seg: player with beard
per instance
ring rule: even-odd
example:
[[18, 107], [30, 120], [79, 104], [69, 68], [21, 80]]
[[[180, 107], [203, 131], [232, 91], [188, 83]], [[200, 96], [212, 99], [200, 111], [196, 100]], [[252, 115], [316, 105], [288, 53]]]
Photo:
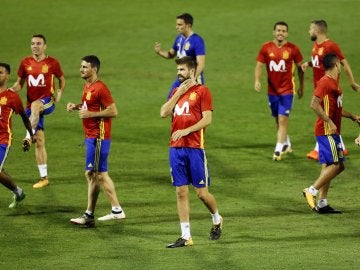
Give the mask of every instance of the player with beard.
[[294, 44], [287, 41], [288, 31], [288, 26], [286, 22], [280, 21], [275, 23], [273, 30], [274, 40], [264, 43], [260, 50], [256, 59], [257, 61], [255, 69], [255, 91], [260, 92], [261, 88], [260, 80], [263, 67], [265, 64], [268, 76], [268, 95], [269, 105], [277, 126], [277, 140], [273, 156], [273, 161], [281, 161], [283, 153], [292, 152], [290, 138], [288, 134], [288, 126], [289, 116], [292, 108], [293, 100], [293, 96], [295, 92], [295, 87], [293, 71], [296, 65], [298, 71], [299, 83], [297, 94], [300, 99], [303, 95], [303, 72], [301, 68], [302, 55], [298, 47]]
[[[314, 89], [315, 89], [319, 80], [323, 77], [325, 73], [325, 69], [323, 65], [323, 58], [325, 54], [331, 53], [335, 53], [344, 69], [346, 75], [348, 79], [349, 83], [351, 87], [354, 91], [360, 91], [360, 86], [355, 82], [353, 74], [350, 66], [337, 43], [331, 40], [327, 36], [327, 24], [325, 20], [315, 20], [311, 22], [309, 30], [310, 39], [314, 42], [311, 57], [311, 61], [303, 63], [302, 66], [304, 73], [308, 67], [312, 67], [313, 71], [313, 75]], [[306, 156], [310, 159], [318, 160], [318, 143], [316, 143], [314, 150], [310, 151]], [[343, 141], [340, 135], [340, 139], [343, 146], [344, 153], [346, 156], [347, 152]], [[357, 119], [351, 119], [354, 121]]]
[[175, 88], [172, 95], [166, 103], [162, 105], [160, 112], [160, 117], [165, 118], [172, 115], [172, 125], [169, 156], [172, 184], [176, 187], [178, 215], [182, 234], [175, 242], [166, 246], [169, 248], [174, 248], [194, 245], [190, 233], [190, 220], [189, 185], [194, 186], [197, 195], [210, 212], [212, 219], [212, 227], [209, 235], [210, 240], [218, 240], [222, 232], [222, 218], [219, 213], [215, 197], [209, 192], [208, 187], [210, 184], [210, 180], [204, 148], [204, 138], [205, 128], [212, 122], [212, 113], [213, 109], [211, 93], [206, 86], [199, 84], [195, 81], [196, 63], [191, 57], [186, 56], [176, 60], [178, 78], [181, 83], [179, 87]]

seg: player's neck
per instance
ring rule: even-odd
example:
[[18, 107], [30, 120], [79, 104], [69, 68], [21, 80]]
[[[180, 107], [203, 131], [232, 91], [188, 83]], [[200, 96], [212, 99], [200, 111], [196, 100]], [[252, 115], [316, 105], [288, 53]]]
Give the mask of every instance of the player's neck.
[[0, 93], [6, 90], [7, 90], [7, 85], [0, 85]]
[[330, 70], [326, 72], [326, 76], [327, 76], [335, 80], [337, 80], [339, 75], [337, 71], [335, 70]]
[[316, 40], [316, 43], [319, 44], [320, 44], [328, 40], [328, 38], [324, 35], [320, 35], [322, 36], [318, 36]]
[[98, 80], [97, 76], [91, 76], [93, 77], [88, 77], [90, 78], [86, 79], [86, 84], [88, 87], [94, 83], [98, 81]]
[[45, 59], [47, 56], [46, 54], [43, 54], [39, 55], [33, 55], [33, 58], [38, 62], [39, 62]]
[[276, 46], [280, 48], [281, 47], [287, 43], [287, 40], [280, 40], [280, 41], [275, 39], [274, 41], [273, 41]]
[[185, 33], [184, 32], [184, 36], [187, 38], [190, 37], [193, 33], [193, 31], [191, 30]]

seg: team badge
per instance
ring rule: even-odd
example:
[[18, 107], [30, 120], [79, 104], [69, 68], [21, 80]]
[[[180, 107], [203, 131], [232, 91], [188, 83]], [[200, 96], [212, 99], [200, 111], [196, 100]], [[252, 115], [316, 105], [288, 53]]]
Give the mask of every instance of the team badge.
[[0, 100], [0, 105], [6, 105], [7, 103], [7, 98], [6, 97], [2, 97]]
[[189, 50], [190, 46], [190, 43], [188, 42], [187, 41], [184, 47], [185, 50]]
[[286, 49], [283, 53], [283, 59], [287, 60], [289, 57], [289, 53]]
[[91, 98], [91, 92], [88, 92], [86, 95], [86, 100], [90, 100]]
[[189, 97], [189, 100], [193, 100], [192, 101], [196, 100], [197, 96], [196, 92], [192, 92]]
[[322, 55], [324, 50], [324, 48], [319, 48], [318, 53], [318, 55]]
[[42, 66], [42, 73], [48, 73], [48, 68], [49, 70], [48, 65], [47, 66], [46, 64]]

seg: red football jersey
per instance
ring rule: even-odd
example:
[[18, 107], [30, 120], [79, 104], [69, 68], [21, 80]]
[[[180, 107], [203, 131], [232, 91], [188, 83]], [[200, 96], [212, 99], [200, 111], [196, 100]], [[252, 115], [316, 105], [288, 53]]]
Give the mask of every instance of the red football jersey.
[[323, 66], [323, 58], [326, 54], [331, 52], [336, 54], [340, 61], [341, 61], [345, 58], [341, 51], [341, 50], [338, 45], [334, 42], [330, 40], [327, 40], [322, 43], [318, 44], [314, 41], [312, 52], [311, 60], [313, 68], [313, 73], [314, 87], [316, 87], [316, 83], [325, 75], [325, 70]]
[[264, 44], [263, 45], [256, 59], [257, 61], [262, 63], [266, 65], [267, 72], [268, 76], [268, 93], [272, 95], [281, 95], [294, 94], [295, 90], [294, 70], [295, 70], [296, 65], [294, 64], [302, 62], [303, 58], [301, 53], [299, 49], [295, 44], [288, 42], [279, 48], [273, 41], [271, 41]]
[[29, 108], [32, 102], [41, 98], [47, 97], [51, 97], [54, 93], [55, 89], [55, 84], [54, 77], [61, 78], [63, 74], [60, 64], [55, 58], [48, 56], [43, 60], [38, 62], [31, 56], [30, 56], [23, 59], [20, 64], [18, 71], [18, 77], [25, 79], [27, 86], [27, 107]]
[[[198, 122], [202, 119], [202, 112], [210, 110], [213, 111], [212, 98], [211, 93], [207, 87], [203, 85], [195, 85], [189, 89], [186, 93], [181, 96], [177, 102], [173, 111], [172, 122], [172, 129], [171, 134], [177, 130], [181, 130], [191, 126]], [[180, 147], [199, 148], [204, 149], [204, 134], [205, 130], [202, 129], [195, 132], [193, 132], [184, 137], [183, 137], [176, 141], [170, 141], [170, 147]], [[173, 92], [173, 94], [177, 91], [177, 87]]]
[[[89, 111], [97, 112], [101, 111], [113, 103], [115, 103], [108, 88], [102, 81], [98, 80], [89, 86], [88, 87], [85, 83], [82, 98], [82, 109], [85, 109]], [[111, 139], [111, 118], [106, 117], [104, 118], [87, 118], [83, 119], [83, 126], [86, 138], [90, 138]]]
[[[322, 100], [320, 104], [327, 116], [333, 121], [337, 128], [336, 134], [340, 134], [341, 127], [342, 107], [342, 92], [339, 86], [338, 80], [335, 80], [325, 75], [318, 81], [314, 93], [314, 95]], [[327, 135], [331, 134], [329, 130], [329, 125], [325, 122], [319, 117], [318, 117], [315, 124], [315, 136]]]
[[24, 107], [23, 107], [21, 99], [18, 94], [8, 89], [8, 90], [0, 92], [0, 144], [11, 145], [12, 139], [12, 125], [11, 118], [14, 112], [17, 114], [24, 112]]

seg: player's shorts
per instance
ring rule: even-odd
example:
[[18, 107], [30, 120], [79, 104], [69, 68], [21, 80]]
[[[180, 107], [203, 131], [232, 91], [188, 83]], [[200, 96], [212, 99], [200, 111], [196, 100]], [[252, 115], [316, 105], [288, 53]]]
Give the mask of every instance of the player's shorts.
[[4, 171], [3, 170], [4, 165], [9, 151], [10, 150], [10, 146], [6, 144], [0, 144], [0, 172]]
[[180, 186], [192, 184], [195, 187], [200, 188], [210, 186], [210, 179], [205, 152], [203, 149], [195, 148], [179, 148], [171, 147], [169, 152], [170, 162], [170, 170], [172, 182], [173, 186]]
[[[55, 108], [55, 105], [53, 97], [47, 97], [39, 99], [43, 104], [44, 106], [44, 110], [40, 113], [39, 118], [38, 126], [37, 126], [36, 130], [44, 130], [44, 115], [47, 115], [53, 112]], [[28, 118], [30, 117], [31, 113], [31, 108], [26, 108], [26, 114]]]
[[[176, 79], [171, 86], [171, 87], [168, 94], [167, 99], [169, 99], [170, 98], [172, 93], [175, 88], [179, 87], [181, 83], [178, 78], [178, 76]], [[200, 74], [196, 80], [199, 84], [204, 84], [204, 77], [202, 72], [201, 76]]]
[[110, 144], [111, 140], [109, 139], [103, 140], [95, 138], [87, 138], [85, 139], [86, 151], [86, 163], [85, 170], [90, 171], [102, 172], [106, 172], [108, 171], [108, 167], [107, 160], [109, 154], [110, 148]]
[[277, 117], [279, 114], [282, 115], [289, 117], [292, 108], [293, 102], [293, 94], [277, 96], [268, 94], [269, 106], [271, 110], [272, 116]]
[[340, 137], [339, 135], [334, 134], [332, 135], [316, 136], [316, 139], [318, 143], [319, 147], [319, 163], [322, 164], [332, 164], [345, 161], [345, 159], [341, 142]]

